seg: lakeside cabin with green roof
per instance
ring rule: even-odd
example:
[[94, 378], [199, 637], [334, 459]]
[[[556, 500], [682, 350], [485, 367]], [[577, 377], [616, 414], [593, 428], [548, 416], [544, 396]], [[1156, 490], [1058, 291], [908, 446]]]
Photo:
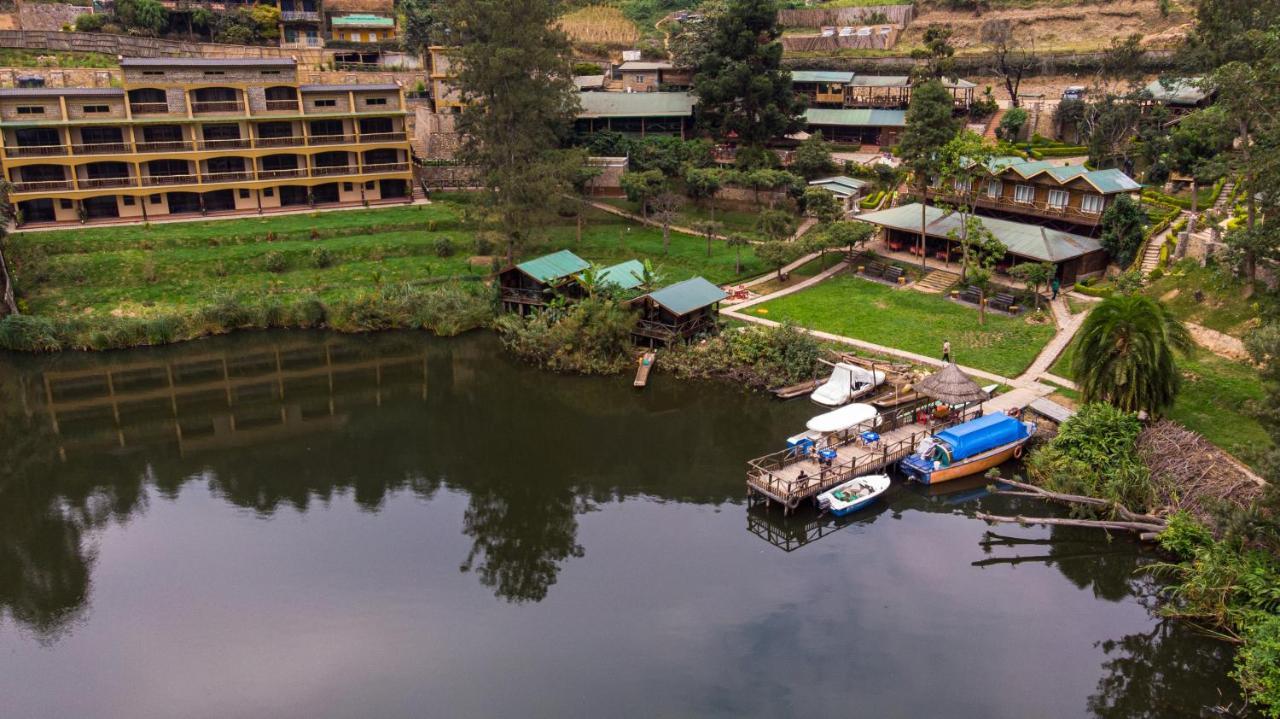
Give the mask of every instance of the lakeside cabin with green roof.
[[579, 92], [579, 100], [581, 109], [575, 123], [575, 132], [581, 136], [607, 131], [639, 136], [664, 135], [685, 138], [692, 130], [695, 99], [689, 92], [651, 92], [631, 93], [609, 92]]
[[511, 266], [501, 271], [498, 277], [502, 309], [508, 312], [516, 312], [523, 315], [542, 307], [556, 294], [574, 297], [580, 295], [576, 275], [590, 267], [589, 263], [568, 250], [562, 250]]
[[640, 310], [640, 316], [633, 331], [633, 337], [637, 343], [649, 346], [667, 345], [677, 341], [686, 341], [698, 335], [715, 332], [718, 328], [718, 303], [729, 297], [721, 288], [701, 277], [694, 277], [647, 294], [633, 300], [631, 305]]
[[[1006, 257], [999, 263], [997, 270], [1006, 272], [1011, 266], [1027, 262], [1049, 262], [1056, 266], [1056, 275], [1063, 284], [1070, 284], [1082, 277], [1103, 272], [1107, 264], [1107, 254], [1098, 240], [1084, 235], [1053, 229], [1039, 225], [974, 215], [993, 236], [1007, 248]], [[859, 220], [884, 228], [884, 242], [890, 250], [918, 252], [921, 221], [921, 204], [911, 203], [903, 206], [860, 215]], [[926, 253], [929, 258], [950, 261], [960, 258], [960, 242], [952, 237], [953, 232], [957, 238], [962, 230], [962, 214], [929, 206], [925, 208]]]

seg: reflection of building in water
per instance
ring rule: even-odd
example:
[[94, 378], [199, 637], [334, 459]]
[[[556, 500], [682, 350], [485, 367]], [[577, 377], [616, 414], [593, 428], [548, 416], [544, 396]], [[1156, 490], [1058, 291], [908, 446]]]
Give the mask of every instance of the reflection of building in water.
[[54, 431], [61, 439], [59, 454], [64, 460], [68, 451], [88, 451], [172, 442], [180, 453], [274, 440], [343, 426], [349, 410], [362, 406], [378, 406], [393, 395], [404, 396], [408, 387], [424, 401], [427, 395], [427, 354], [421, 347], [393, 352], [374, 350], [362, 343], [335, 341], [277, 345], [261, 350], [216, 352], [164, 360], [151, 359], [75, 371], [51, 371], [43, 374], [43, 401]]

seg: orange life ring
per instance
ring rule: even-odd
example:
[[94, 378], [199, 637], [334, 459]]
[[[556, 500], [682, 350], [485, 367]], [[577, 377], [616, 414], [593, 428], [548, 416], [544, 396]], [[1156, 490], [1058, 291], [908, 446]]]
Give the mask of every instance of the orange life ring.
[[1023, 454], [1023, 445], [1019, 445], [1014, 448], [1013, 453], [1013, 457], [1016, 459], [1020, 459]]

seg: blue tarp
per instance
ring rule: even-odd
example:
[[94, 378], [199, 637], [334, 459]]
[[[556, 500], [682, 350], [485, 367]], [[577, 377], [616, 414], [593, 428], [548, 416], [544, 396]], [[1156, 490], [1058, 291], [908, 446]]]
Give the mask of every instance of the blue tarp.
[[1027, 436], [1027, 428], [1018, 420], [1002, 413], [988, 415], [954, 426], [936, 434], [936, 439], [945, 443], [950, 447], [952, 463], [1000, 446], [1020, 440]]

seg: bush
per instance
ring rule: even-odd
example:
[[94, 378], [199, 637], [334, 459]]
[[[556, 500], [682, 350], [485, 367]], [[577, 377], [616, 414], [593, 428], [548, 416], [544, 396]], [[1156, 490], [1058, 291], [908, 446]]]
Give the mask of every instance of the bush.
[[75, 30], [79, 32], [100, 32], [107, 23], [108, 16], [104, 14], [82, 14], [76, 17], [75, 24]]
[[284, 254], [278, 251], [270, 251], [264, 255], [263, 265], [266, 270], [273, 273], [283, 273], [287, 268], [287, 262]]
[[221, 330], [231, 330], [248, 326], [253, 322], [253, 316], [249, 309], [236, 297], [229, 295], [224, 295], [214, 299], [214, 303], [201, 311], [201, 317], [207, 323]]
[[1243, 644], [1237, 652], [1233, 676], [1253, 701], [1266, 706], [1265, 714], [1274, 719], [1280, 716], [1280, 615], [1256, 613], [1243, 626]]
[[10, 350], [37, 352], [49, 352], [62, 350], [62, 343], [52, 322], [46, 318], [27, 315], [10, 315], [0, 321], [0, 347]]
[[312, 264], [317, 268], [321, 269], [331, 267], [334, 263], [334, 256], [331, 251], [324, 247], [320, 247], [314, 249], [311, 253]]
[[569, 371], [587, 374], [612, 374], [629, 369], [632, 361], [631, 331], [636, 321], [633, 311], [612, 299], [587, 298], [567, 308], [553, 306], [528, 318], [510, 314], [504, 315], [495, 322], [505, 348], [526, 360], [555, 371]]
[[1142, 427], [1136, 415], [1124, 412], [1108, 404], [1094, 403], [1085, 405], [1060, 428], [1058, 435], [1030, 455], [1027, 462], [1028, 471], [1044, 486], [1055, 491], [1107, 499], [1139, 512], [1152, 509], [1158, 494], [1147, 467], [1136, 452], [1135, 444]]
[[475, 238], [475, 254], [479, 256], [488, 256], [493, 254], [495, 249], [495, 244], [490, 237], [482, 233]]
[[809, 335], [789, 326], [750, 327], [745, 330], [721, 333], [701, 344], [669, 348], [662, 365], [681, 378], [724, 378], [745, 386], [762, 389], [790, 384], [813, 377], [821, 350], [817, 342]]
[[441, 237], [434, 242], [433, 247], [436, 256], [444, 258], [451, 257], [455, 252], [455, 246], [451, 239], [447, 237]]
[[303, 299], [296, 308], [295, 315], [296, 324], [304, 328], [314, 328], [323, 326], [326, 322], [328, 314], [328, 310], [324, 303], [316, 296], [310, 296]]
[[599, 64], [587, 62], [581, 62], [573, 64], [573, 74], [576, 76], [587, 76], [602, 75], [604, 71]]

